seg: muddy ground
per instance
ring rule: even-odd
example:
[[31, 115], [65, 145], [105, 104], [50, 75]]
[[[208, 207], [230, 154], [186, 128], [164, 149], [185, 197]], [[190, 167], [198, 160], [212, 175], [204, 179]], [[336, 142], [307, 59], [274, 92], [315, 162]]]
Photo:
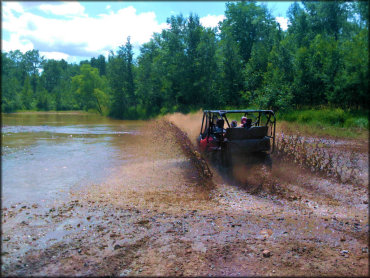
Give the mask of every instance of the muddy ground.
[[[286, 276], [367, 276], [369, 271], [368, 255], [368, 157], [367, 142], [343, 141], [339, 144], [328, 144], [340, 155], [348, 151], [356, 153], [360, 160], [355, 166], [365, 179], [348, 182], [311, 170], [280, 156], [271, 156], [272, 166], [259, 159], [239, 164], [225, 171], [214, 161], [203, 162], [199, 154], [192, 149], [189, 142], [194, 142], [198, 126], [191, 124], [196, 116], [187, 117], [176, 115], [167, 119], [150, 122], [142, 130], [142, 136], [128, 143], [124, 151], [133, 154], [130, 162], [114, 170], [115, 174], [106, 182], [70, 192], [68, 199], [56, 200], [48, 205], [19, 203], [2, 209], [2, 276], [74, 276], [81, 275], [100, 276], [104, 275], [123, 276]], [[184, 138], [184, 133], [167, 121], [186, 123], [182, 128], [191, 139]]]

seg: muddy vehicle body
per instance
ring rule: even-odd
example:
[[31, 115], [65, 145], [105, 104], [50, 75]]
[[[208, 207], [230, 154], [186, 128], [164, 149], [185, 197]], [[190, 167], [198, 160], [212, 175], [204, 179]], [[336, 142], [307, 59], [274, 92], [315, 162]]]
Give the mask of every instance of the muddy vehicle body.
[[[246, 157], [258, 154], [270, 154], [274, 151], [275, 145], [275, 138], [276, 120], [274, 112], [270, 110], [204, 110], [203, 115], [202, 124], [200, 134], [197, 141], [200, 151], [208, 155], [215, 156], [222, 161], [223, 165], [227, 165], [231, 163], [231, 157], [237, 155]], [[242, 119], [239, 126], [236, 119]]]

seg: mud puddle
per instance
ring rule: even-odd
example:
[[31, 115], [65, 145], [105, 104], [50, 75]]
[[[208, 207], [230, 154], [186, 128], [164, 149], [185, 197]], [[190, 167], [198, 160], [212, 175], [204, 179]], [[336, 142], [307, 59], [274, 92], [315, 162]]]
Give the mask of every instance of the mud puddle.
[[[171, 123], [188, 123], [179, 130], [164, 120], [150, 122], [140, 130], [142, 136], [132, 143], [133, 160], [112, 170], [112, 175], [103, 183], [70, 192], [70, 197], [48, 209], [28, 207], [19, 212], [20, 207], [13, 208], [12, 214], [3, 210], [3, 259], [2, 274], [7, 275], [62, 275], [167, 276], [216, 276], [307, 275], [308, 270], [311, 276], [332, 275], [368, 275], [368, 206], [362, 198], [368, 189], [360, 187], [357, 195], [350, 195], [354, 185], [343, 183], [333, 184], [331, 179], [325, 179], [286, 162], [276, 164], [273, 157], [271, 169], [262, 164], [245, 165], [231, 171], [234, 179], [230, 180], [211, 163], [204, 164], [202, 157], [190, 146], [197, 131], [191, 123], [200, 119], [196, 116], [171, 115]], [[21, 213], [30, 213], [22, 225], [9, 224]]]

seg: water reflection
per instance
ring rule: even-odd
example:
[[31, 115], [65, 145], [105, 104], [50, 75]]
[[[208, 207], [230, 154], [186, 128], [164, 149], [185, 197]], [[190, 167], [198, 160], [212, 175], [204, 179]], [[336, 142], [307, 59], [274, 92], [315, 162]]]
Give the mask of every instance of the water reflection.
[[38, 113], [30, 114], [20, 114], [2, 115], [2, 200], [4, 206], [17, 202], [36, 202], [54, 198], [59, 194], [65, 194], [70, 187], [99, 183], [107, 177], [112, 169], [126, 162], [132, 156], [131, 152], [133, 148], [132, 139], [138, 136], [138, 131], [142, 123], [137, 121], [125, 121], [113, 120], [95, 115], [74, 113], [70, 114], [64, 113], [46, 113], [42, 114]]

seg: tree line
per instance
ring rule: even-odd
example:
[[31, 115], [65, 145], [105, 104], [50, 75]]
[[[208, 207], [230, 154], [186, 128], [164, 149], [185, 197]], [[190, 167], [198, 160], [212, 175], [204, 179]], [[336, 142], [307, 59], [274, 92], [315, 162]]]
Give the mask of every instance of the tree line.
[[265, 5], [245, 1], [226, 3], [225, 18], [217, 28], [206, 28], [201, 25], [199, 17], [192, 14], [186, 18], [181, 15], [168, 17], [167, 22], [171, 26], [160, 33], [155, 33], [149, 42], [142, 45], [138, 57], [134, 59], [133, 48], [130, 39], [116, 51], [111, 51], [107, 59], [102, 55], [74, 64], [41, 57], [38, 50], [2, 52], [2, 87], [1, 105], [3, 113], [21, 110], [95, 110], [102, 114], [124, 119], [145, 118], [176, 111], [185, 112], [201, 108], [256, 107], [265, 109], [284, 110], [292, 108], [326, 106], [356, 109], [368, 109], [369, 60], [368, 45], [368, 1], [343, 2], [339, 1], [293, 3], [288, 10], [289, 26], [284, 32]]

